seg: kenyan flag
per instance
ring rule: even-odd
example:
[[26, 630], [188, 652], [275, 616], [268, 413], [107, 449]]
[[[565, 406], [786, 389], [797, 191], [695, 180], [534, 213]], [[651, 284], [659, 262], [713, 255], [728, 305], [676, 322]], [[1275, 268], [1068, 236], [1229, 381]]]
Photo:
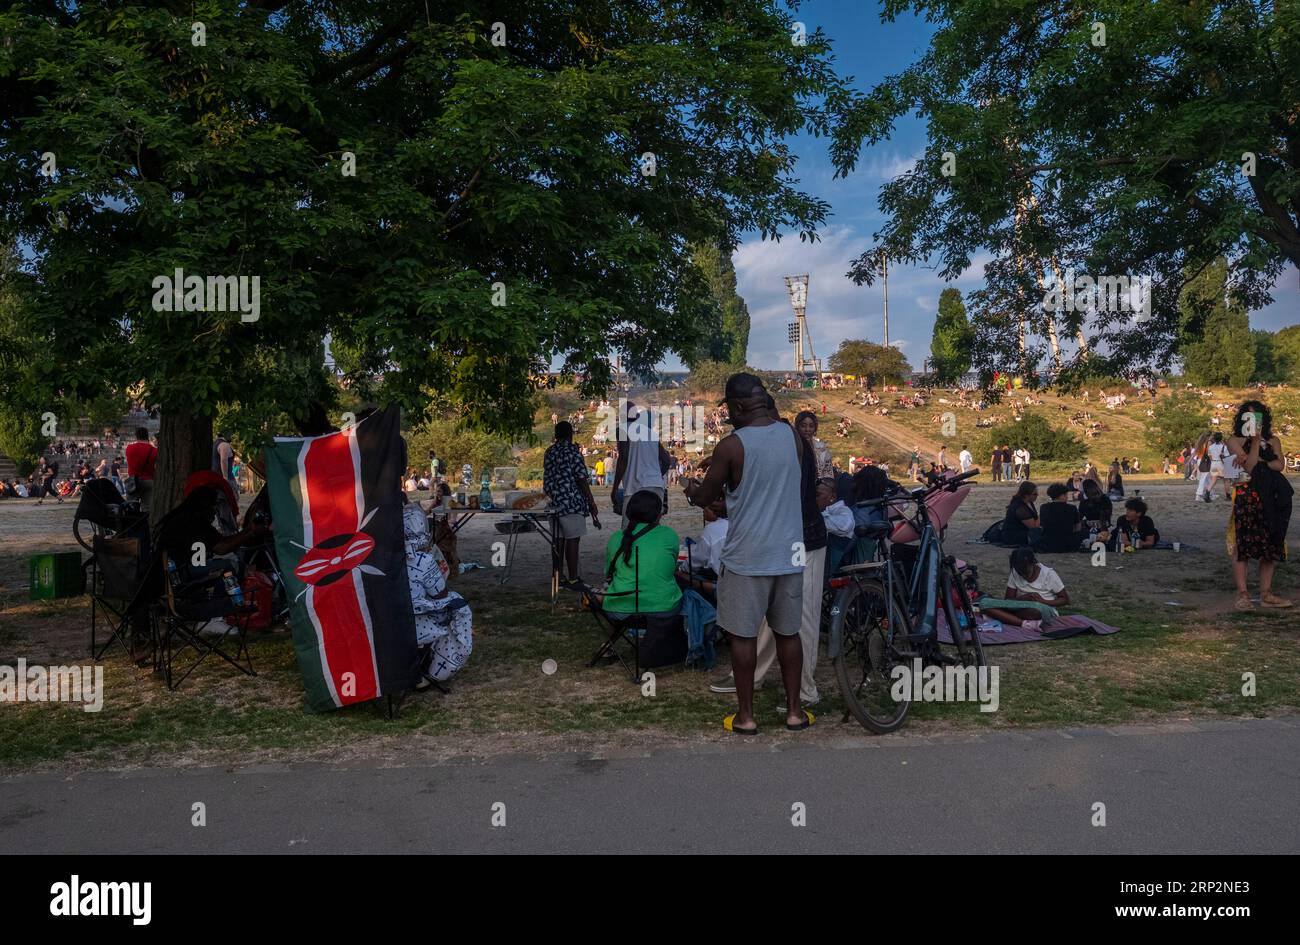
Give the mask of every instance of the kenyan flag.
[[311, 438], [277, 438], [265, 453], [277, 554], [292, 607], [292, 631], [298, 663], [304, 679], [308, 709], [328, 710], [413, 688], [418, 678], [418, 655], [404, 553], [400, 483], [405, 452], [399, 433], [399, 411], [389, 407], [337, 433]]

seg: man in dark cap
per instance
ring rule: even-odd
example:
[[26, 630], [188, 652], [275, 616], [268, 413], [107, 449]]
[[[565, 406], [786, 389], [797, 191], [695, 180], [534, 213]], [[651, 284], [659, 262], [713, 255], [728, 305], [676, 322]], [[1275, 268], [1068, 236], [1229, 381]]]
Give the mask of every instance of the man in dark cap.
[[685, 485], [686, 498], [694, 505], [707, 506], [720, 497], [726, 498], [730, 525], [721, 556], [722, 574], [718, 583], [717, 626], [731, 634], [732, 663], [739, 710], [724, 720], [724, 727], [737, 734], [755, 734], [758, 730], [752, 708], [758, 632], [765, 618], [776, 635], [777, 655], [787, 696], [786, 725], [794, 731], [810, 726], [813, 716], [800, 706], [800, 689], [803, 654], [799, 634], [802, 620], [803, 520], [800, 498], [803, 441], [789, 425], [773, 420], [770, 397], [759, 377], [743, 372], [728, 378], [724, 400], [737, 431], [721, 440], [713, 453], [704, 481]]

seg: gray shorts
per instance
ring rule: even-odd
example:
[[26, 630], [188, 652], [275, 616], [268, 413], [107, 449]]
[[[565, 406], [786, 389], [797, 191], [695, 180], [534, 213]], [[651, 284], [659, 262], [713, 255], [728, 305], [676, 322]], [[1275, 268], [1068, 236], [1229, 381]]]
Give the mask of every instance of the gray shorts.
[[764, 618], [775, 633], [786, 636], [797, 635], [800, 631], [802, 616], [803, 575], [799, 573], [762, 576], [754, 576], [735, 573], [724, 569], [718, 583], [716, 624], [721, 629], [741, 638], [756, 638]]
[[566, 539], [572, 539], [579, 538], [587, 533], [586, 522], [588, 517], [583, 514], [569, 514], [559, 516], [559, 527], [561, 536]]

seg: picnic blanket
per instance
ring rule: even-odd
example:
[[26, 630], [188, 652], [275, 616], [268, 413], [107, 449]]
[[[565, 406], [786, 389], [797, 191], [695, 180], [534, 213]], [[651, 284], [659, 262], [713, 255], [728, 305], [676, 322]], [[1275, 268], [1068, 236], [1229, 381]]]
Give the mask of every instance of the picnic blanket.
[[[979, 638], [984, 646], [1064, 639], [1088, 632], [1103, 635], [1119, 632], [1119, 628], [1113, 627], [1084, 615], [1062, 615], [1045, 622], [1045, 629], [1030, 631], [1020, 627], [1006, 625], [994, 619], [980, 625]], [[939, 612], [938, 637], [941, 643], [952, 644], [953, 640], [949, 631], [942, 611]]]

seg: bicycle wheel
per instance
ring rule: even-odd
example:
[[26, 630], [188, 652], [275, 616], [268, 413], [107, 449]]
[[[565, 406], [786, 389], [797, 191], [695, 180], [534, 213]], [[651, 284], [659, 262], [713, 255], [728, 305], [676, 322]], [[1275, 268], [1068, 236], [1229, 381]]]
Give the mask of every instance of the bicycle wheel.
[[899, 728], [905, 719], [910, 704], [908, 699], [895, 700], [891, 693], [893, 667], [903, 661], [896, 656], [893, 645], [895, 634], [906, 634], [905, 625], [897, 609], [889, 604], [886, 587], [877, 580], [861, 580], [852, 582], [841, 590], [832, 609], [832, 627], [839, 632], [840, 653], [833, 661], [838, 686], [847, 708], [864, 727], [877, 734], [887, 734]]
[[[974, 613], [952, 565], [945, 564], [940, 571], [940, 596], [946, 622], [959, 654], [963, 666], [986, 666], [986, 662], [982, 644], [979, 638]], [[959, 595], [959, 602], [953, 603], [954, 591]]]

